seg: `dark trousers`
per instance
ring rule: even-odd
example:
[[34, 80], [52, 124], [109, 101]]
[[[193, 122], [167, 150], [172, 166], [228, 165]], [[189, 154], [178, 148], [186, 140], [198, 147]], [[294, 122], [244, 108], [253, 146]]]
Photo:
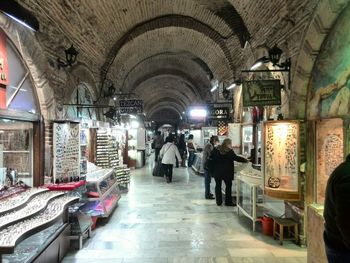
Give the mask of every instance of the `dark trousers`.
[[189, 151], [188, 163], [188, 167], [192, 167], [193, 164], [195, 159], [195, 152], [191, 151]]
[[215, 178], [216, 185], [215, 188], [216, 201], [217, 205], [221, 205], [222, 203], [222, 181], [226, 182], [225, 183], [226, 188], [225, 191], [225, 204], [228, 204], [232, 203], [232, 179], [222, 178]]
[[158, 161], [159, 156], [161, 148], [155, 148], [155, 161]]
[[327, 258], [329, 263], [349, 263], [350, 261], [350, 251], [338, 251], [331, 248], [329, 248], [326, 244], [326, 252]]
[[173, 169], [173, 165], [171, 164], [162, 164], [163, 170], [164, 173], [166, 178], [171, 182], [172, 180]]
[[211, 180], [211, 176], [209, 172], [210, 171], [204, 170], [205, 186], [205, 198], [209, 198], [210, 196], [210, 188]]

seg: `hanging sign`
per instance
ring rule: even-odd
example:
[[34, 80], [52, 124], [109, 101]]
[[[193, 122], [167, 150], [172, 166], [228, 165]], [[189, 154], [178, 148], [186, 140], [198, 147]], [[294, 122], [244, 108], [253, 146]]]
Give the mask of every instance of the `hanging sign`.
[[221, 119], [225, 120], [229, 118], [229, 108], [227, 107], [209, 107], [208, 112], [208, 119]]
[[247, 81], [243, 83], [242, 94], [243, 92], [243, 107], [258, 106], [281, 105], [281, 89], [280, 80], [257, 80], [253, 81]]
[[120, 111], [121, 114], [142, 114], [143, 112], [143, 100], [133, 99], [128, 99], [126, 100], [121, 100], [119, 101]]

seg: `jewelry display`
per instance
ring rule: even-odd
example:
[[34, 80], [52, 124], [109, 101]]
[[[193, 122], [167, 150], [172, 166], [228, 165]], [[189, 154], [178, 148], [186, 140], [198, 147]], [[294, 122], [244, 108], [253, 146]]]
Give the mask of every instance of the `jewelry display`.
[[44, 209], [47, 205], [48, 202], [53, 198], [60, 196], [64, 194], [63, 192], [58, 192], [51, 191], [47, 192], [44, 192], [40, 193], [33, 198], [29, 201], [28, 201], [24, 207], [18, 210], [4, 214], [0, 217], [0, 229], [1, 229], [6, 226], [12, 222], [28, 217], [37, 213]]
[[0, 214], [6, 213], [8, 211], [13, 210], [23, 205], [36, 195], [40, 193], [42, 193], [48, 191], [47, 189], [37, 188], [30, 188], [30, 189], [15, 195], [11, 195], [11, 198], [8, 198], [1, 200], [0, 205]]
[[79, 142], [80, 136], [79, 129], [79, 123], [54, 123], [53, 128], [53, 140], [54, 162], [54, 178], [55, 182], [69, 182], [71, 177], [72, 178], [80, 176], [80, 164], [79, 157], [80, 153]]
[[60, 196], [52, 200], [50, 200], [45, 210], [36, 215], [35, 216], [16, 223], [5, 228], [0, 231], [0, 252], [2, 248], [7, 249], [14, 248], [16, 244], [16, 241], [29, 231], [33, 230], [48, 223], [53, 222], [61, 216], [66, 206], [74, 202], [78, 201], [78, 197], [67, 196], [63, 195], [65, 196]]

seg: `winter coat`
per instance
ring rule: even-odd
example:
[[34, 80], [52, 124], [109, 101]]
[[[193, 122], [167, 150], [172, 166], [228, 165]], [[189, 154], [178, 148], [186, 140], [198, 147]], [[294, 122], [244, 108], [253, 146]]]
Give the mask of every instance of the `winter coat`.
[[176, 163], [176, 156], [179, 162], [179, 164], [182, 160], [179, 152], [177, 146], [172, 143], [166, 143], [166, 145], [165, 143], [160, 151], [160, 155], [162, 158], [162, 164], [171, 164], [175, 165]]
[[350, 225], [349, 223], [350, 215], [350, 156], [349, 154], [344, 162], [337, 167], [330, 176], [327, 182], [325, 204], [324, 210], [325, 228], [324, 239], [328, 247], [338, 251], [350, 252]]
[[207, 163], [211, 153], [214, 148], [213, 144], [209, 143], [204, 147], [203, 151], [202, 160], [202, 169], [206, 170], [207, 168]]
[[164, 143], [164, 141], [161, 135], [156, 135], [153, 140], [154, 144], [154, 148], [157, 149], [161, 149]]
[[236, 155], [234, 151], [232, 150], [224, 154], [223, 154], [216, 148], [214, 148], [210, 156], [214, 165], [213, 170], [213, 174], [212, 174], [214, 178], [223, 179], [229, 179], [233, 180], [234, 178], [234, 161], [241, 162], [249, 162], [244, 158]]

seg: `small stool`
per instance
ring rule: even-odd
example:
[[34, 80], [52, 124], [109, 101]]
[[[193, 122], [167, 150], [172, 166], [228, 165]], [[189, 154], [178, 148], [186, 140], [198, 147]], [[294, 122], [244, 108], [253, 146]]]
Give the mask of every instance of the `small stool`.
[[[274, 218], [273, 229], [273, 235], [274, 239], [280, 238], [279, 239], [280, 245], [283, 245], [283, 241], [286, 240], [294, 240], [297, 244], [298, 242], [298, 223], [293, 220], [294, 219], [286, 218]], [[284, 233], [285, 227], [287, 228], [288, 238], [284, 238]], [[292, 228], [294, 228], [294, 231], [291, 231]]]

